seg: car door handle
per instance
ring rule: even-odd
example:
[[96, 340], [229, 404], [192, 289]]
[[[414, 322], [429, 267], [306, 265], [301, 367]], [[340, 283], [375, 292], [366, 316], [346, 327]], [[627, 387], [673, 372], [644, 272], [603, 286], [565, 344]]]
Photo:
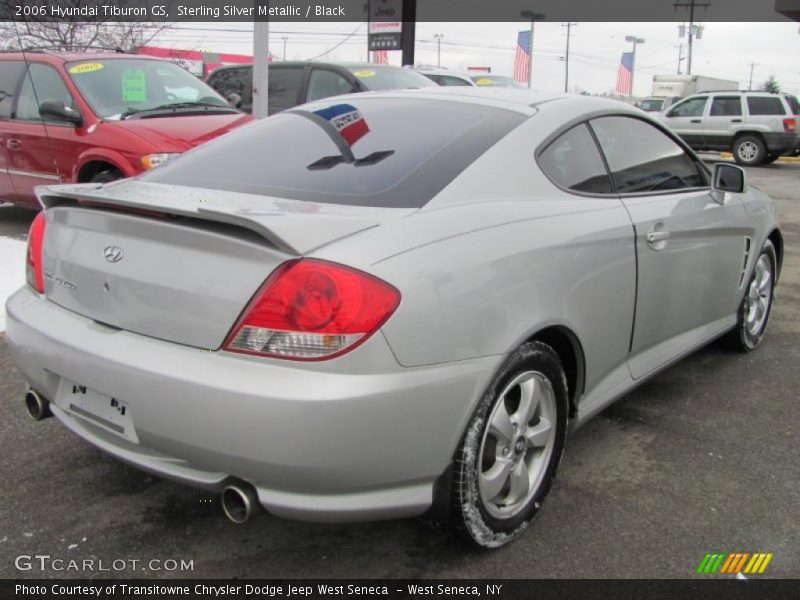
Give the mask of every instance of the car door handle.
[[703, 121], [700, 119], [693, 119], [689, 122], [694, 123], [700, 123]]
[[648, 243], [652, 243], [661, 241], [669, 239], [672, 234], [668, 231], [649, 231], [646, 236]]
[[22, 146], [20, 141], [16, 139], [9, 139], [6, 141], [6, 145], [7, 149], [14, 150], [20, 149]]
[[742, 119], [738, 118], [736, 119], [731, 119], [731, 122], [734, 123], [742, 123]]

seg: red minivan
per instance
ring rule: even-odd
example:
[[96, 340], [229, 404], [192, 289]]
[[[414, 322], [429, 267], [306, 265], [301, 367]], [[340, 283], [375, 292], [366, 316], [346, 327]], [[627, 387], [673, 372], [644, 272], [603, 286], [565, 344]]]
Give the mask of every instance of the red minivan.
[[163, 60], [135, 55], [111, 54], [25, 52], [21, 53], [0, 53], [0, 200], [38, 209], [33, 186], [51, 183], [105, 182], [134, 175], [157, 166], [193, 147], [251, 121], [251, 117], [237, 110], [207, 85], [178, 66]]

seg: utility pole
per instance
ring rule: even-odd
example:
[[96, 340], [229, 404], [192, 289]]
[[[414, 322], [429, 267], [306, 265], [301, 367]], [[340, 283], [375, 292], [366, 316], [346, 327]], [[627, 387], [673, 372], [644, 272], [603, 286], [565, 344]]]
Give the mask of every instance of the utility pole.
[[631, 91], [629, 97], [634, 95], [634, 79], [636, 56], [636, 51], [637, 45], [645, 43], [645, 39], [634, 36], [626, 36], [625, 41], [633, 44], [632, 52], [631, 71]]
[[441, 41], [445, 34], [439, 33], [435, 33], [433, 37], [437, 39], [437, 68], [441, 68]]
[[748, 90], [752, 90], [754, 67], [757, 66], [757, 63], [750, 63], [750, 76], [749, 81]]
[[530, 19], [530, 52], [528, 78], [528, 88], [532, 90], [533, 55], [535, 26], [535, 21], [543, 21], [546, 17], [546, 15], [542, 13], [538, 13], [524, 9], [521, 13], [522, 18]]
[[679, 52], [678, 57], [677, 70], [677, 74], [681, 75], [681, 63], [684, 59], [683, 54], [683, 45], [682, 43], [673, 47], [678, 47]]
[[577, 26], [577, 22], [569, 22], [565, 23], [562, 23], [562, 27], [567, 27], [567, 36], [565, 58], [565, 83], [564, 90], [566, 94], [568, 92], [569, 74], [569, 57], [570, 45], [571, 29], [573, 26]]
[[286, 51], [287, 53], [286, 46], [288, 37], [284, 36], [282, 37], [283, 45], [283, 60], [288, 61]]
[[688, 8], [689, 12], [688, 45], [687, 74], [691, 76], [693, 49], [694, 25], [695, 7], [701, 7], [706, 9], [711, 5], [710, 2], [697, 2], [697, 0], [688, 0], [688, 2], [677, 2], [673, 5], [675, 9], [682, 8]]

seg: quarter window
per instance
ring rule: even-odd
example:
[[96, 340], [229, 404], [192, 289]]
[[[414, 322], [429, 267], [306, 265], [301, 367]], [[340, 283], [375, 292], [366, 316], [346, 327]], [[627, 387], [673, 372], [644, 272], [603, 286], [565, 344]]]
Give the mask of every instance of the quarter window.
[[668, 116], [671, 117], [693, 117], [702, 116], [707, 102], [707, 97], [698, 97], [696, 98], [689, 99], [674, 107]]
[[571, 129], [552, 142], [542, 153], [539, 158], [540, 167], [554, 182], [563, 187], [577, 191], [589, 193], [605, 194], [613, 192], [610, 179], [596, 144], [585, 124], [581, 124]]
[[741, 98], [738, 96], [730, 96], [728, 97], [715, 97], [712, 102], [710, 113], [710, 116], [741, 116], [742, 114]]
[[21, 61], [2, 61], [0, 64], [0, 119], [7, 119], [11, 116], [16, 95], [19, 80], [24, 68], [24, 63]]
[[751, 116], [782, 115], [787, 114], [779, 97], [756, 97], [747, 97], [748, 111]]
[[640, 119], [618, 116], [596, 118], [590, 122], [597, 137], [610, 169], [617, 193], [642, 193], [685, 189], [707, 186], [707, 179], [704, 169], [680, 145], [654, 126]]
[[22, 120], [40, 120], [39, 107], [44, 101], [56, 101], [69, 108], [75, 109], [74, 101], [65, 83], [57, 71], [48, 65], [33, 63], [29, 67], [21, 88], [15, 118]]

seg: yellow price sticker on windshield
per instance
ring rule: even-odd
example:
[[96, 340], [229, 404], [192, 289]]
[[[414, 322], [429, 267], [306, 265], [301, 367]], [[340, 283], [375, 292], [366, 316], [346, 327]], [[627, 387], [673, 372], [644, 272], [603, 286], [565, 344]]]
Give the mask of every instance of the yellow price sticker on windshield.
[[362, 78], [366, 78], [375, 76], [375, 71], [371, 70], [358, 70], [360, 71], [355, 71], [353, 74], [357, 77]]
[[491, 79], [487, 78], [482, 78], [475, 81], [476, 85], [481, 86], [490, 86], [493, 82]]
[[69, 69], [69, 73], [74, 74], [80, 74], [98, 71], [104, 68], [103, 64], [97, 63], [86, 63], [74, 66]]

